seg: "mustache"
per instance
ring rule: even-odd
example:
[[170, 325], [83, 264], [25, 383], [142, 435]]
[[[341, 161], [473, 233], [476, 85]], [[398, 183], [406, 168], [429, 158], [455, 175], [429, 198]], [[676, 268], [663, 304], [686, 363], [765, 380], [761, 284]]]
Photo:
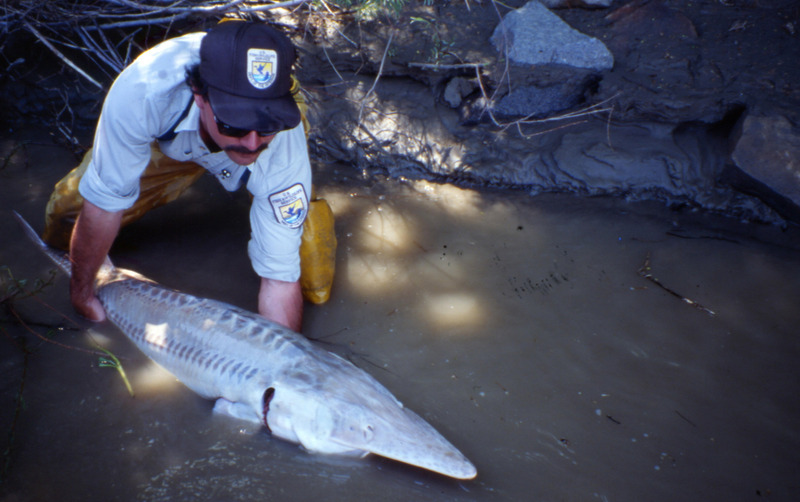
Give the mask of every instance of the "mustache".
[[257, 154], [261, 152], [266, 149], [270, 145], [266, 144], [263, 144], [258, 146], [255, 150], [251, 150], [243, 146], [239, 145], [231, 145], [224, 147], [224, 151], [229, 152], [233, 152], [247, 155], [248, 154]]

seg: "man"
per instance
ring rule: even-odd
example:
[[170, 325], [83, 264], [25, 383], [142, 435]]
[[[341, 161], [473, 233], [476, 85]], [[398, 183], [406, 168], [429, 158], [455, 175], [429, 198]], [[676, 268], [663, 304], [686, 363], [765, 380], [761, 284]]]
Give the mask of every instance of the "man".
[[[105, 312], [94, 292], [95, 277], [122, 224], [138, 217], [149, 209], [171, 200], [198, 178], [199, 166], [215, 175], [228, 191], [245, 185], [253, 197], [250, 215], [252, 235], [247, 249], [255, 272], [261, 277], [258, 302], [259, 314], [300, 332], [303, 302], [299, 281], [300, 269], [298, 250], [311, 192], [311, 172], [300, 111], [292, 93], [291, 69], [296, 51], [286, 36], [264, 24], [230, 20], [214, 27], [207, 33], [194, 33], [168, 40], [143, 53], [118, 76], [105, 99], [89, 161], [71, 183], [80, 178], [78, 202], [83, 204], [71, 235], [70, 254], [73, 266], [70, 288], [72, 304], [79, 314], [94, 321], [105, 320]], [[55, 241], [65, 221], [71, 224], [57, 187], [48, 207], [46, 240]], [[155, 140], [165, 159], [155, 152], [151, 161], [151, 145]]]

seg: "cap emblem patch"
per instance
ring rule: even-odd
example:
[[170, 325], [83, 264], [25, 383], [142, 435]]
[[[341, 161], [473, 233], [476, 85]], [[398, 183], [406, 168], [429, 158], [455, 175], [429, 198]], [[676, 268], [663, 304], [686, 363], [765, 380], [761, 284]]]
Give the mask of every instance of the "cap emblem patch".
[[276, 79], [277, 62], [278, 58], [277, 54], [274, 50], [252, 48], [247, 51], [247, 76], [248, 80], [252, 86], [258, 89], [267, 89]]

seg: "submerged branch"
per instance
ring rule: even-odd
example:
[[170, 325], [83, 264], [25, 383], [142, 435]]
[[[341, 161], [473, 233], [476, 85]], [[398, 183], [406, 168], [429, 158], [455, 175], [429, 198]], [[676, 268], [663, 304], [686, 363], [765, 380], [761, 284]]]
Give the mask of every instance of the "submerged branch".
[[661, 283], [659, 279], [653, 276], [651, 272], [650, 259], [650, 253], [648, 253], [643, 264], [638, 271], [639, 275], [652, 282], [667, 292], [693, 307], [706, 313], [712, 316], [716, 316], [716, 313], [697, 302], [686, 297], [680, 294]]

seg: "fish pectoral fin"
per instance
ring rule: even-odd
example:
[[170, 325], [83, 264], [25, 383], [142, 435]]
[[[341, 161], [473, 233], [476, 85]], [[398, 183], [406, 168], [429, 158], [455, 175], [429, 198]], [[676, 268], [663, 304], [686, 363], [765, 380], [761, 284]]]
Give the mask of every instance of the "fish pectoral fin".
[[256, 423], [262, 424], [261, 416], [251, 407], [243, 403], [233, 402], [223, 398], [219, 398], [215, 403], [213, 410], [213, 412]]

